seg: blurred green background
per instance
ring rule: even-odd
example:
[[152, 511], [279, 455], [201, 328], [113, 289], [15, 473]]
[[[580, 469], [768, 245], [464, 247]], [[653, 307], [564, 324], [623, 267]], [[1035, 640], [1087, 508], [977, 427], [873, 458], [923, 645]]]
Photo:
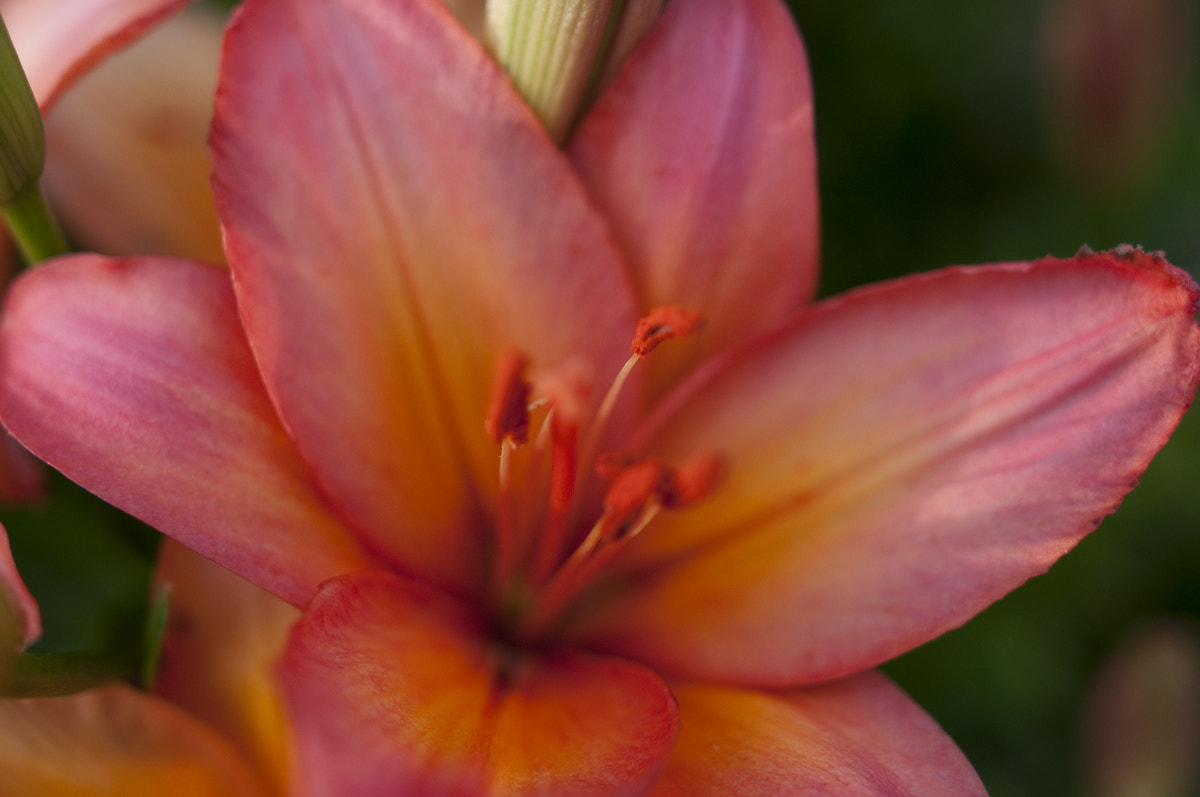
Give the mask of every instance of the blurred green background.
[[[1197, 74], [1198, 15], [1189, 0], [917, 0], [849, 0], [840, 4], [794, 0], [794, 11], [808, 46], [814, 82], [823, 215], [824, 293], [943, 265], [1070, 255], [1084, 242], [1100, 250], [1126, 241], [1164, 250], [1173, 263], [1200, 274], [1200, 81]], [[1085, 795], [1200, 795], [1191, 761], [1200, 760], [1200, 710], [1191, 706], [1200, 686], [1200, 659], [1191, 658], [1200, 603], [1200, 417], [1189, 417], [1118, 513], [1055, 567], [963, 627], [888, 665], [886, 669], [939, 721], [975, 764], [993, 797]], [[19, 562], [46, 615], [43, 651], [95, 649], [136, 639], [145, 605], [153, 534], [58, 478], [53, 481], [50, 509], [0, 510]], [[1160, 628], [1164, 618], [1174, 618], [1167, 646], [1178, 667], [1142, 670], [1165, 697], [1144, 723], [1166, 727], [1167, 740], [1149, 745], [1183, 774], [1157, 790], [1123, 791], [1107, 782], [1095, 755], [1110, 763], [1146, 740], [1128, 739], [1089, 757], [1086, 751], [1108, 695], [1122, 694], [1121, 677], [1097, 687], [1097, 680], [1147, 628]], [[1120, 727], [1135, 736], [1140, 723], [1118, 713]], [[1182, 746], [1183, 765], [1169, 760], [1174, 746]]]

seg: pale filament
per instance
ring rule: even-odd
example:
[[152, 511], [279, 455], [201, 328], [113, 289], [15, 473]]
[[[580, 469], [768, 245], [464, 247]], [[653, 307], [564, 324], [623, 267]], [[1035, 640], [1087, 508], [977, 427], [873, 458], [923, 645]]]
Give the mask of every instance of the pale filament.
[[662, 509], [662, 505], [656, 501], [650, 501], [633, 524], [617, 538], [607, 540], [603, 539], [604, 518], [596, 522], [584, 540], [571, 556], [554, 574], [538, 593], [535, 603], [521, 623], [518, 634], [530, 638], [534, 638], [546, 631], [550, 623], [559, 617], [561, 612], [591, 581], [593, 577], [607, 566], [628, 543], [646, 529]]

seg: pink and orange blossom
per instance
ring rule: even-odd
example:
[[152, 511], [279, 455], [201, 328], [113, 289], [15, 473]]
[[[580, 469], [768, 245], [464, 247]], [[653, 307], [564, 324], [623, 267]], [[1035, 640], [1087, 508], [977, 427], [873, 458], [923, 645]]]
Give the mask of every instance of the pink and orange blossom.
[[[1116, 507], [1194, 396], [1199, 344], [1194, 283], [1158, 256], [1134, 249], [929, 273], [804, 307], [816, 281], [816, 201], [810, 101], [802, 45], [776, 0], [695, 0], [673, 4], [560, 153], [475, 41], [433, 0], [247, 0], [227, 35], [214, 128], [215, 187], [231, 274], [178, 259], [67, 257], [22, 278], [9, 298], [0, 335], [0, 417], [24, 445], [93, 491], [304, 610], [280, 663], [299, 791], [314, 794], [758, 793], [973, 794], [983, 789], [950, 740], [897, 689], [869, 668], [956, 625], [1051, 563]], [[705, 328], [648, 354], [602, 413], [640, 316], [676, 304], [699, 311]], [[536, 402], [528, 445], [515, 451], [483, 433], [498, 364], [518, 354], [501, 385]], [[653, 457], [656, 476], [630, 506], [630, 523], [608, 525], [595, 463], [606, 452], [609, 471]], [[670, 475], [703, 461], [721, 463], [716, 481]]]

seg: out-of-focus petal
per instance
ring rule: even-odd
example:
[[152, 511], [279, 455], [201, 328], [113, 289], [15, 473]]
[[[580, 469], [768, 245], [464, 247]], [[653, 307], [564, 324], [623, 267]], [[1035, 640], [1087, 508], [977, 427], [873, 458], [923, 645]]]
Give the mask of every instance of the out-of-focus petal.
[[629, 54], [658, 20], [665, 5], [665, 0], [635, 0], [624, 2], [619, 25], [615, 33], [607, 56], [603, 64], [597, 87], [599, 92], [608, 87], [624, 63]]
[[467, 591], [484, 582], [479, 556], [496, 486], [497, 449], [482, 430], [496, 358], [509, 348], [525, 351], [536, 373], [575, 357], [603, 389], [624, 361], [636, 314], [616, 250], [569, 167], [492, 61], [436, 0], [397, 3], [380, 0], [251, 0], [240, 8], [228, 35], [213, 136], [217, 201], [242, 314], [269, 388], [288, 427], [333, 500], [365, 539], [401, 570]]
[[443, 0], [444, 4], [448, 7], [458, 20], [473, 37], [482, 41], [487, 0]]
[[663, 681], [640, 665], [573, 652], [520, 653], [489, 639], [482, 620], [423, 586], [380, 572], [335, 579], [323, 585], [291, 638], [282, 671], [297, 740], [298, 775], [317, 794], [417, 794], [510, 795], [535, 794], [610, 795], [642, 793], [669, 753], [678, 731], [677, 705]]
[[207, 138], [215, 92], [222, 26], [216, 15], [195, 9], [172, 18], [138, 42], [99, 65], [62, 98], [46, 121], [48, 156], [43, 183], [68, 231], [89, 250], [113, 255], [160, 254], [189, 257], [219, 264], [224, 258], [210, 184], [211, 164]]
[[631, 544], [620, 587], [578, 629], [594, 644], [696, 679], [782, 685], [836, 677], [877, 664], [954, 627], [1055, 561], [1118, 506], [1193, 399], [1197, 378], [1196, 286], [1188, 276], [1157, 257], [1130, 249], [1111, 254], [937, 272], [870, 288], [818, 305], [778, 333], [731, 356], [699, 378], [649, 446], [671, 462], [697, 451], [719, 451], [727, 460], [725, 483], [692, 510], [666, 515]]
[[849, 679], [792, 693], [768, 694], [707, 686], [685, 686], [674, 689], [680, 704], [681, 730], [679, 741], [651, 794], [658, 796], [738, 795], [745, 797], [787, 794], [932, 797], [966, 797], [987, 794], [967, 760], [936, 723], [891, 682], [873, 671]]
[[66, 697], [0, 701], [0, 772], [4, 772], [2, 790], [6, 797], [158, 797], [165, 794], [180, 797], [258, 797], [267, 793], [248, 764], [220, 736], [168, 704], [122, 684], [113, 684]]
[[188, 261], [151, 258], [111, 260], [91, 254], [57, 260], [23, 276], [10, 291], [0, 334], [0, 418], [30, 450], [87, 489], [285, 599], [301, 606], [325, 578], [362, 567], [361, 554], [348, 533], [326, 510], [292, 444], [274, 414], [240, 327], [227, 273]]
[[[41, 636], [41, 621], [38, 605], [20, 577], [11, 553], [6, 531], [0, 527], [0, 605], [0, 614], [7, 615], [0, 618], [0, 624], [15, 619], [18, 641], [27, 646]], [[0, 647], [0, 658], [12, 652]], [[9, 641], [0, 633], [0, 646]]]
[[[18, 443], [4, 429], [0, 427], [0, 503], [23, 503], [41, 501], [45, 496], [45, 476], [42, 466]], [[11, 245], [7, 231], [0, 224], [0, 294], [4, 291], [17, 268], [15, 253]]]
[[45, 111], [56, 101], [61, 91], [109, 53], [133, 40], [167, 15], [185, 5], [188, 0], [1, 0], [0, 10], [39, 104]]
[[11, 504], [31, 503], [43, 500], [46, 494], [45, 473], [40, 463], [22, 446], [4, 430], [0, 428], [0, 503]]
[[169, 618], [155, 692], [183, 708], [233, 742], [281, 794], [287, 793], [288, 765], [286, 717], [275, 669], [284, 648], [288, 631], [300, 615], [296, 609], [218, 565], [168, 539], [160, 552], [157, 581], [171, 586]]
[[668, 5], [662, 18], [630, 56], [620, 74], [587, 117], [570, 144], [570, 155], [631, 265], [643, 306], [680, 305], [702, 311], [708, 322], [704, 332], [683, 346], [665, 347], [650, 363], [660, 387], [700, 359], [776, 324], [814, 292], [819, 254], [818, 204], [811, 93], [805, 51], [787, 11], [777, 0], [691, 0]]

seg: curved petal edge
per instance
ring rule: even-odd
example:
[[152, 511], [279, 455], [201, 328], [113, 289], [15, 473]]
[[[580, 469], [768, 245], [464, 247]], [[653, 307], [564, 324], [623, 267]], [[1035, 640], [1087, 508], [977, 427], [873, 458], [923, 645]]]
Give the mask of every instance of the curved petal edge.
[[292, 635], [281, 671], [296, 735], [301, 777], [319, 793], [423, 793], [477, 795], [533, 795], [537, 794], [642, 795], [666, 759], [678, 732], [677, 704], [668, 688], [655, 674], [637, 664], [570, 651], [518, 652], [491, 638], [481, 618], [429, 588], [386, 573], [365, 573], [326, 582]]
[[325, 505], [268, 398], [243, 335], [227, 272], [188, 261], [154, 258], [108, 259], [90, 254], [58, 259], [22, 276], [10, 291], [0, 323], [0, 418], [12, 433], [35, 454], [90, 491], [288, 601], [303, 606], [321, 580], [363, 568], [365, 560], [355, 541]]
[[682, 730], [678, 744], [651, 793], [652, 797], [735, 794], [747, 797], [787, 794], [824, 794], [901, 797], [986, 797], [986, 791], [966, 758], [935, 722], [896, 686], [878, 672], [868, 672], [837, 682], [785, 693], [766, 693], [699, 685], [679, 685], [674, 688], [680, 703]]
[[676, 462], [697, 451], [717, 451], [726, 459], [727, 477], [712, 495], [691, 509], [665, 516], [632, 543], [607, 588], [577, 620], [577, 634], [600, 649], [630, 656], [682, 677], [730, 683], [784, 686], [833, 678], [874, 666], [954, 627], [1050, 565], [1117, 508], [1194, 399], [1200, 367], [1196, 283], [1159, 256], [1128, 248], [1073, 258], [944, 270], [871, 287], [813, 306], [779, 330], [726, 357], [666, 402], [647, 430], [650, 453]]
[[47, 111], [66, 88], [105, 56], [133, 40], [168, 15], [186, 5], [189, 0], [71, 0], [67, 2], [48, 2], [44, 0], [4, 0], [0, 8], [34, 93], [43, 112]]

